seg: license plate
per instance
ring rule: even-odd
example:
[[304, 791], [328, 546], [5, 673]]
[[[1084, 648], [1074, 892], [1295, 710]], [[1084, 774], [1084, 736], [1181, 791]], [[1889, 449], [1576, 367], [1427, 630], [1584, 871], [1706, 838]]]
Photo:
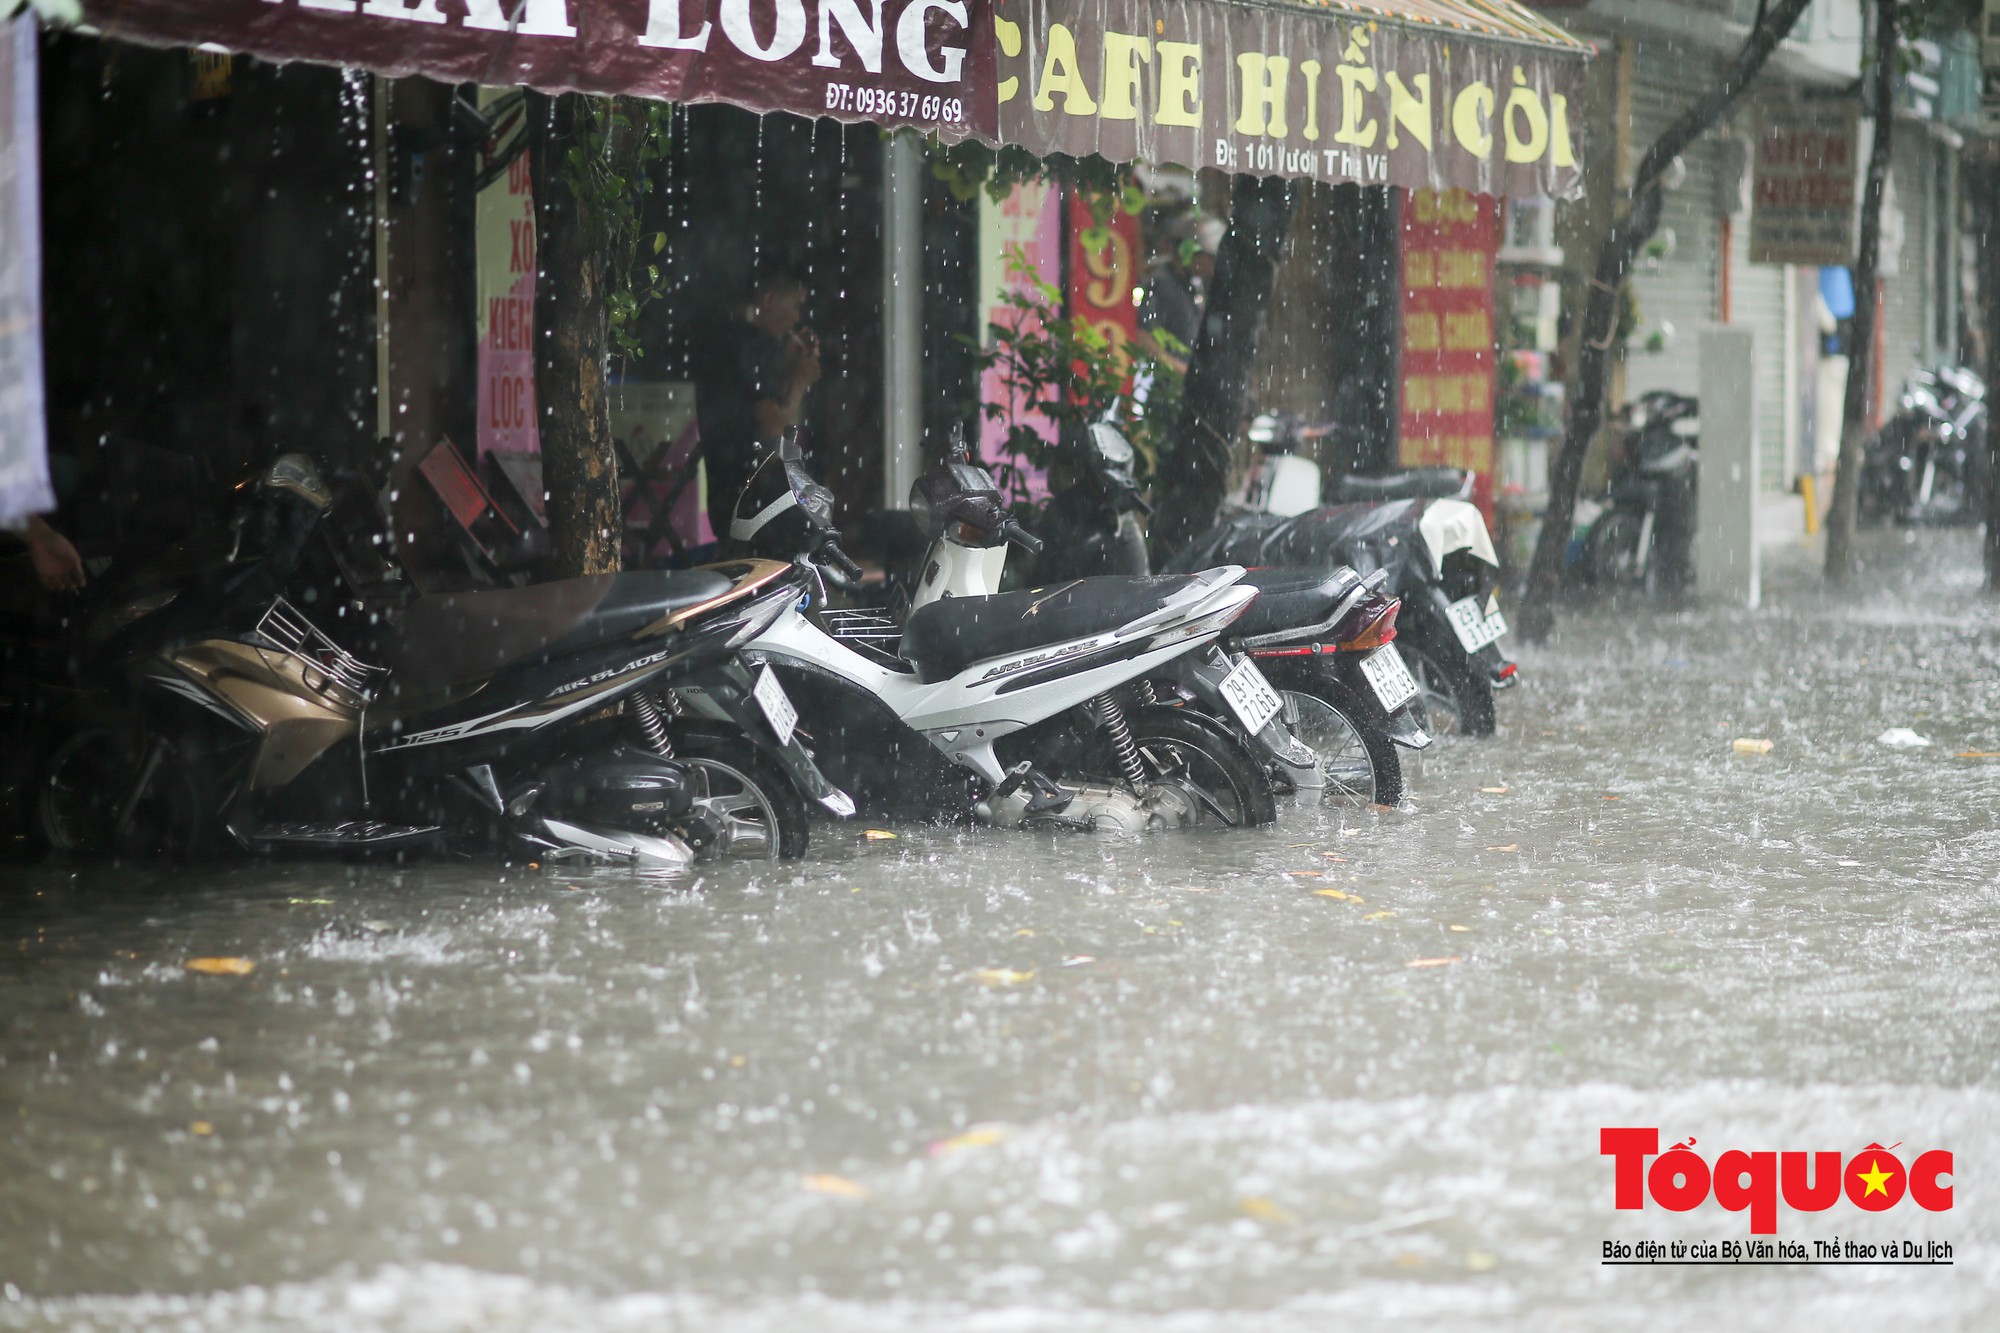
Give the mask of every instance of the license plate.
[[753, 696], [770, 725], [781, 747], [790, 744], [799, 717], [782, 685], [770, 667], [766, 665], [759, 673], [753, 688]]
[[1395, 647], [1386, 645], [1362, 657], [1359, 665], [1382, 707], [1391, 713], [1417, 697], [1418, 688]]
[[1508, 626], [1497, 605], [1497, 598], [1490, 598], [1483, 609], [1477, 597], [1467, 597], [1451, 604], [1448, 608], [1448, 616], [1455, 633], [1466, 652], [1473, 653], [1496, 641], [1508, 632]]
[[1246, 658], [1240, 662], [1222, 680], [1220, 687], [1224, 699], [1248, 733], [1254, 735], [1262, 731], [1282, 709], [1282, 700], [1253, 662]]

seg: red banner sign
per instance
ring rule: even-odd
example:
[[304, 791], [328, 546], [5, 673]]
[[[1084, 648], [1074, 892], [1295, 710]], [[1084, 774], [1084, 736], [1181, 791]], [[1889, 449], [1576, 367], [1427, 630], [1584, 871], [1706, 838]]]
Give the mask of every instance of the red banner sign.
[[1401, 226], [1402, 277], [1399, 460], [1404, 467], [1449, 466], [1477, 473], [1475, 499], [1490, 521], [1493, 495], [1496, 357], [1494, 318], [1494, 265], [1499, 236], [1494, 200], [1460, 191], [1415, 191], [1403, 195]]
[[725, 102], [761, 112], [784, 111], [934, 131], [947, 140], [996, 136], [990, 0], [82, 0], [86, 20], [109, 36], [158, 44], [213, 43], [271, 59], [356, 65], [393, 76], [420, 74], [445, 81], [638, 95], [676, 102]]

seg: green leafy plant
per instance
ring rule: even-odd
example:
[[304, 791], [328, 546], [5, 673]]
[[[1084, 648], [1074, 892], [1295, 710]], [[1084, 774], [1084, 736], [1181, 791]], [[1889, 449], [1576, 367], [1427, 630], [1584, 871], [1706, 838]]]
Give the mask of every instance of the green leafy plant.
[[609, 348], [614, 357], [632, 361], [641, 354], [637, 319], [646, 305], [663, 294], [664, 284], [657, 257], [667, 244], [664, 231], [643, 235], [646, 202], [656, 183], [655, 167], [670, 152], [673, 104], [635, 97], [614, 96], [579, 98], [576, 130], [562, 157], [562, 180], [578, 204], [581, 224], [601, 238], [606, 261], [605, 294]]
[[[1138, 455], [1136, 473], [1142, 486], [1148, 484], [1161, 437], [1178, 416], [1183, 387], [1183, 374], [1168, 362], [1140, 354], [1085, 319], [1064, 313], [1062, 293], [1042, 277], [1018, 246], [1007, 253], [1007, 269], [1012, 281], [1005, 299], [1007, 315], [988, 324], [989, 345], [968, 337], [982, 372], [997, 369], [1005, 400], [973, 405], [982, 419], [1005, 424], [1001, 449], [1008, 458], [994, 469], [1014, 501], [1026, 499], [1026, 465], [1047, 467], [1052, 444], [1037, 426], [1037, 417], [1055, 425], [1059, 438], [1071, 436], [1091, 422], [1109, 419], [1129, 437]], [[1167, 354], [1184, 358], [1187, 350], [1169, 333], [1153, 331]], [[1131, 388], [1142, 381], [1148, 385], [1144, 403], [1137, 402]]]

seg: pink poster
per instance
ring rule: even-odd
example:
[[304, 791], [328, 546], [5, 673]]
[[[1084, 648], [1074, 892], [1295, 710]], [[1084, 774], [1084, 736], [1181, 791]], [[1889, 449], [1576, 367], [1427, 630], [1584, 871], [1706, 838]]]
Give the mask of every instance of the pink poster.
[[[1017, 185], [1003, 202], [981, 196], [981, 330], [990, 348], [992, 324], [1011, 328], [1021, 315], [1004, 301], [1008, 292], [1027, 290], [1035, 279], [1059, 288], [1062, 280], [1063, 215], [1061, 190], [1040, 182]], [[1055, 440], [1055, 426], [1010, 386], [999, 367], [988, 367], [981, 383], [981, 402], [1002, 407], [1002, 415], [982, 420], [980, 452], [981, 460], [996, 470], [1005, 489], [1009, 476], [1000, 467], [1016, 467], [1028, 497], [1038, 501], [1046, 497], [1048, 488], [1042, 471], [1008, 455], [1003, 446], [1012, 425], [1027, 425], [1048, 441]]]
[[477, 452], [538, 453], [539, 449], [534, 400], [533, 313], [535, 290], [535, 226], [529, 162], [525, 153], [512, 164], [504, 176], [481, 192], [477, 201], [478, 383]]

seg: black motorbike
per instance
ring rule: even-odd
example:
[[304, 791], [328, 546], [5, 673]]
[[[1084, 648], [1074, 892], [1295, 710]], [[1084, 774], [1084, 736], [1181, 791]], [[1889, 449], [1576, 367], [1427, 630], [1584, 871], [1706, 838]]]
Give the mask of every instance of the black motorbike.
[[[1491, 735], [1496, 725], [1494, 694], [1513, 685], [1518, 671], [1498, 644], [1509, 628], [1498, 604], [1499, 561], [1483, 516], [1466, 499], [1470, 475], [1454, 469], [1422, 468], [1371, 474], [1340, 474], [1327, 482], [1319, 505], [1288, 515], [1258, 509], [1255, 477], [1236, 504], [1226, 505], [1216, 525], [1163, 562], [1168, 570], [1189, 570], [1222, 563], [1299, 568], [1339, 564], [1365, 575], [1386, 574], [1381, 591], [1402, 601], [1397, 646], [1419, 686], [1424, 728], [1434, 734]], [[1267, 413], [1252, 422], [1251, 439], [1263, 452], [1260, 466], [1303, 455], [1313, 430], [1297, 418]]]
[[[1351, 568], [1319, 561], [1292, 568], [1249, 567], [1243, 582], [1260, 590], [1259, 601], [1231, 630], [1226, 646], [1251, 657], [1286, 699], [1286, 719], [1297, 737], [1315, 749], [1327, 794], [1394, 806], [1403, 796], [1404, 780], [1398, 747], [1420, 751], [1432, 744], [1417, 703], [1421, 693], [1400, 654], [1401, 601], [1383, 592], [1390, 576], [1382, 569], [1365, 576]], [[1116, 427], [1100, 422], [1064, 440], [1050, 470], [1052, 495], [1033, 522], [1046, 547], [1033, 557], [1028, 576], [1040, 585], [1101, 575], [1144, 575], [1152, 572], [1140, 518], [1151, 511], [1133, 474], [1135, 451]], [[1399, 649], [1379, 652], [1395, 641]]]
[[1694, 583], [1693, 542], [1698, 500], [1700, 419], [1698, 399], [1668, 391], [1654, 391], [1629, 404], [1622, 413], [1622, 431], [1613, 457], [1609, 492], [1601, 512], [1586, 530], [1579, 561], [1584, 580], [1604, 590], [1637, 589], [1654, 596], [1682, 593]]
[[1991, 470], [1985, 382], [1963, 366], [1944, 366], [1911, 372], [1900, 395], [1900, 410], [1865, 445], [1857, 503], [1859, 520], [1867, 524], [1975, 524], [1983, 520]]
[[700, 856], [801, 856], [808, 840], [806, 798], [843, 817], [853, 804], [824, 778], [791, 730], [777, 682], [753, 677], [736, 650], [800, 599], [806, 577], [787, 563], [754, 560], [698, 571], [604, 575], [522, 587], [423, 596], [388, 558], [371, 492], [360, 482], [337, 494], [305, 456], [285, 455], [244, 486], [227, 532], [200, 534], [129, 577], [107, 577], [71, 651], [65, 733], [50, 746], [33, 801], [33, 828], [54, 850], [195, 855], [235, 850], [373, 855], [448, 849], [681, 864]]

